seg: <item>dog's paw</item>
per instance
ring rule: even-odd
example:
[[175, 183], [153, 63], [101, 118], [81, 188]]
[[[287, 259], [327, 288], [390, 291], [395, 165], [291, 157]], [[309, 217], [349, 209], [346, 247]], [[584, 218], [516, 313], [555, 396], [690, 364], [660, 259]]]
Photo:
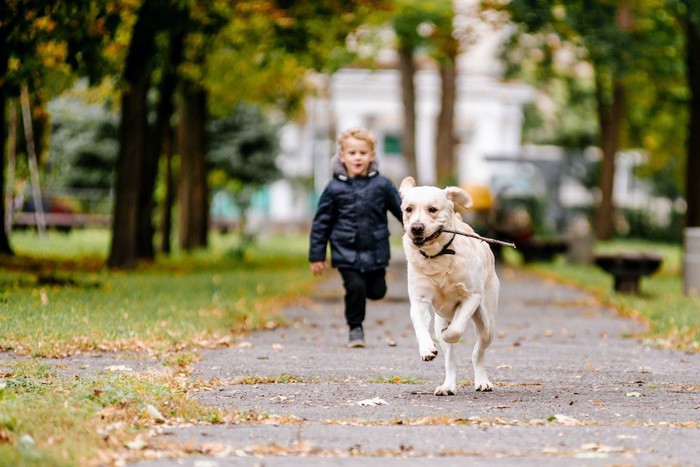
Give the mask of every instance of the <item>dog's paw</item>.
[[456, 385], [448, 385], [444, 384], [442, 385], [437, 387], [434, 392], [434, 395], [439, 396], [448, 396], [455, 395], [456, 391]]
[[438, 350], [434, 348], [429, 350], [429, 351], [425, 353], [421, 352], [421, 359], [424, 361], [431, 361], [435, 359], [438, 354]]
[[487, 379], [483, 381], [476, 381], [475, 384], [475, 389], [476, 391], [485, 392], [489, 392], [493, 390], [493, 386], [491, 382]]

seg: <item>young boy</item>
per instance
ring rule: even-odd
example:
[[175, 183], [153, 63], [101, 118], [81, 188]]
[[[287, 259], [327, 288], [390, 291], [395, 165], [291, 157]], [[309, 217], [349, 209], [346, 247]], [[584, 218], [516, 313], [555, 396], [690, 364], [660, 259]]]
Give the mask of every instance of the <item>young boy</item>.
[[392, 183], [378, 173], [375, 158], [375, 139], [370, 132], [362, 128], [350, 128], [341, 134], [339, 141], [339, 154], [332, 159], [333, 177], [322, 193], [311, 229], [309, 259], [312, 272], [318, 276], [326, 267], [326, 248], [329, 241], [331, 246], [331, 266], [338, 269], [342, 277], [345, 290], [345, 318], [350, 330], [348, 347], [364, 347], [364, 336], [362, 324], [365, 317], [366, 299], [378, 300], [385, 296], [387, 290], [385, 271], [390, 259], [389, 232], [387, 222], [387, 211], [391, 212], [401, 223], [402, 217], [400, 196]]

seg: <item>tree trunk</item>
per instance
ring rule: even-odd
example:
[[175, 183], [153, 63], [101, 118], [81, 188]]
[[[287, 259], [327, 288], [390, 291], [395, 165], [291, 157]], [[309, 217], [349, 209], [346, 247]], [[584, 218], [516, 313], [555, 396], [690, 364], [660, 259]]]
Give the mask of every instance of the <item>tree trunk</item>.
[[[5, 182], [5, 173], [6, 159], [5, 155], [7, 123], [5, 117], [5, 112], [7, 105], [5, 80], [0, 79], [0, 196], [2, 196], [2, 202], [0, 202], [0, 218], [4, 224], [6, 216], [5, 209], [5, 195], [6, 191]], [[0, 230], [0, 255], [13, 255], [13, 251], [10, 245], [7, 231], [4, 225]], [[0, 76], [6, 76], [7, 66], [7, 56], [3, 46], [5, 42], [1, 25], [0, 27]]]
[[612, 102], [608, 105], [603, 96], [604, 91], [601, 78], [596, 76], [596, 93], [600, 131], [600, 137], [602, 153], [601, 174], [600, 179], [601, 201], [598, 209], [596, 223], [596, 235], [599, 240], [610, 240], [614, 233], [614, 204], [613, 195], [616, 154], [619, 148], [620, 138], [624, 116], [625, 101], [626, 99], [624, 86], [617, 78], [613, 77], [612, 92]]
[[700, 28], [689, 19], [687, 26], [686, 50], [687, 72], [687, 79], [690, 92], [690, 98], [687, 149], [686, 184], [686, 200], [687, 204], [686, 227], [700, 227], [700, 183], [696, 180], [700, 172], [700, 57], [698, 53], [700, 45]]
[[454, 151], [455, 144], [454, 135], [454, 112], [456, 97], [456, 69], [454, 60], [450, 58], [440, 64], [441, 87], [442, 91], [441, 96], [441, 106], [437, 124], [436, 147], [436, 175], [439, 186], [455, 184], [456, 180]]
[[139, 204], [140, 208], [138, 227], [138, 258], [152, 261], [155, 256], [153, 241], [155, 230], [153, 222], [153, 214], [155, 207], [154, 194], [158, 171], [159, 162], [164, 149], [164, 143], [174, 111], [173, 101], [178, 79], [176, 70], [182, 60], [182, 55], [184, 39], [184, 33], [178, 32], [171, 36], [170, 45], [169, 63], [165, 64], [159, 88], [159, 98], [157, 110], [155, 127], [148, 145], [147, 157], [144, 159], [141, 196]]
[[151, 2], [145, 2], [141, 8], [137, 21], [134, 27], [125, 66], [124, 77], [126, 85], [121, 97], [121, 120], [119, 136], [120, 144], [116, 168], [115, 199], [113, 218], [111, 250], [107, 265], [111, 268], [132, 268], [136, 266], [139, 255], [139, 224], [142, 218], [142, 201], [146, 195], [143, 193], [144, 161], [148, 156], [147, 92], [150, 86], [150, 69], [149, 62], [154, 54], [155, 38], [154, 14]]
[[180, 156], [180, 178], [179, 189], [180, 211], [180, 247], [186, 251], [207, 246], [208, 218], [208, 194], [206, 178], [206, 140], [205, 135], [206, 113], [206, 93], [202, 88], [193, 89], [183, 86], [182, 108], [178, 131], [178, 145]]
[[[2, 80], [0, 80], [0, 193], [2, 193], [2, 203], [0, 203], [0, 217], [4, 224], [5, 220], [5, 146], [6, 134], [5, 130], [7, 125], [5, 121], [5, 109], [8, 100], [5, 97], [5, 91]], [[7, 230], [4, 225], [0, 232], [0, 256], [5, 255], [13, 255], [14, 253], [10, 245], [10, 239], [7, 233]], [[3, 53], [0, 51], [0, 62], [7, 63], [7, 60], [2, 58]], [[0, 68], [0, 76], [6, 75]]]
[[168, 126], [164, 141], [164, 152], [166, 160], [164, 177], [165, 191], [162, 206], [161, 235], [161, 252], [167, 255], [171, 252], [172, 222], [172, 212], [175, 198], [174, 189], [172, 164], [173, 154], [173, 128]]
[[404, 118], [404, 130], [402, 134], [402, 149], [404, 158], [406, 162], [408, 174], [419, 180], [417, 171], [416, 152], [416, 145], [415, 141], [416, 135], [415, 85], [414, 80], [416, 72], [413, 60], [413, 49], [406, 46], [399, 46], [399, 59], [403, 108]]

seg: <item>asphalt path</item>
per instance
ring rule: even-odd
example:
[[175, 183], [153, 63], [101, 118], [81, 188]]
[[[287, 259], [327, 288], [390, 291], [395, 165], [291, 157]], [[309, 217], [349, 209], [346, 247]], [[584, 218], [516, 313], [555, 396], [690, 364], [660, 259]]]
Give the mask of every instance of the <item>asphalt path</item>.
[[138, 466], [228, 466], [365, 465], [369, 466], [446, 465], [659, 465], [700, 465], [700, 355], [652, 348], [637, 336], [645, 330], [643, 323], [621, 317], [585, 292], [513, 268], [499, 268], [501, 291], [496, 338], [485, 356], [494, 392], [474, 392], [470, 356], [474, 341], [472, 329], [456, 347], [459, 389], [455, 396], [433, 396], [433, 391], [444, 377], [442, 354], [430, 363], [421, 361], [409, 317], [404, 260], [397, 254], [388, 272], [389, 292], [384, 300], [369, 303], [365, 325], [366, 348], [346, 349], [347, 331], [343, 318], [342, 285], [335, 270], [307, 302], [284, 311], [289, 326], [251, 334], [230, 348], [204, 351], [190, 378], [213, 382], [191, 396], [203, 404], [245, 411], [251, 420], [213, 426], [162, 426], [150, 443], [188, 446], [196, 455], [139, 462]]

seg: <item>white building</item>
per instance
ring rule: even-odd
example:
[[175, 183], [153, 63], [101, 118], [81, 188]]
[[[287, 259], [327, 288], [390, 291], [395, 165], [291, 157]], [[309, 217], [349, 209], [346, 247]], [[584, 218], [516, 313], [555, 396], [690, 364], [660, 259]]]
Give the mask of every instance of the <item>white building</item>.
[[[372, 131], [377, 139], [377, 155], [380, 172], [398, 184], [405, 175], [412, 175], [422, 184], [436, 184], [435, 155], [435, 141], [441, 89], [439, 72], [435, 69], [421, 69], [414, 80], [416, 91], [416, 144], [417, 174], [408, 174], [400, 149], [400, 142], [403, 131], [403, 109], [401, 99], [400, 75], [397, 69], [385, 68], [376, 70], [358, 69], [343, 69], [330, 77], [319, 77], [319, 97], [307, 101], [307, 119], [302, 123], [287, 125], [282, 132], [282, 152], [278, 163], [288, 179], [306, 181], [306, 189], [287, 180], [280, 181], [271, 186], [270, 221], [295, 224], [308, 222], [313, 214], [316, 198], [331, 177], [330, 160], [337, 150], [334, 134], [352, 126], [363, 126]], [[455, 123], [457, 174], [460, 185], [471, 184], [488, 185], [494, 167], [485, 159], [490, 156], [519, 155], [521, 146], [522, 106], [534, 99], [534, 91], [527, 85], [503, 82], [499, 77], [501, 69], [497, 59], [497, 50], [506, 32], [490, 31], [461, 55], [458, 62], [457, 101], [455, 108]], [[311, 185], [315, 188], [313, 193], [308, 190]]]

